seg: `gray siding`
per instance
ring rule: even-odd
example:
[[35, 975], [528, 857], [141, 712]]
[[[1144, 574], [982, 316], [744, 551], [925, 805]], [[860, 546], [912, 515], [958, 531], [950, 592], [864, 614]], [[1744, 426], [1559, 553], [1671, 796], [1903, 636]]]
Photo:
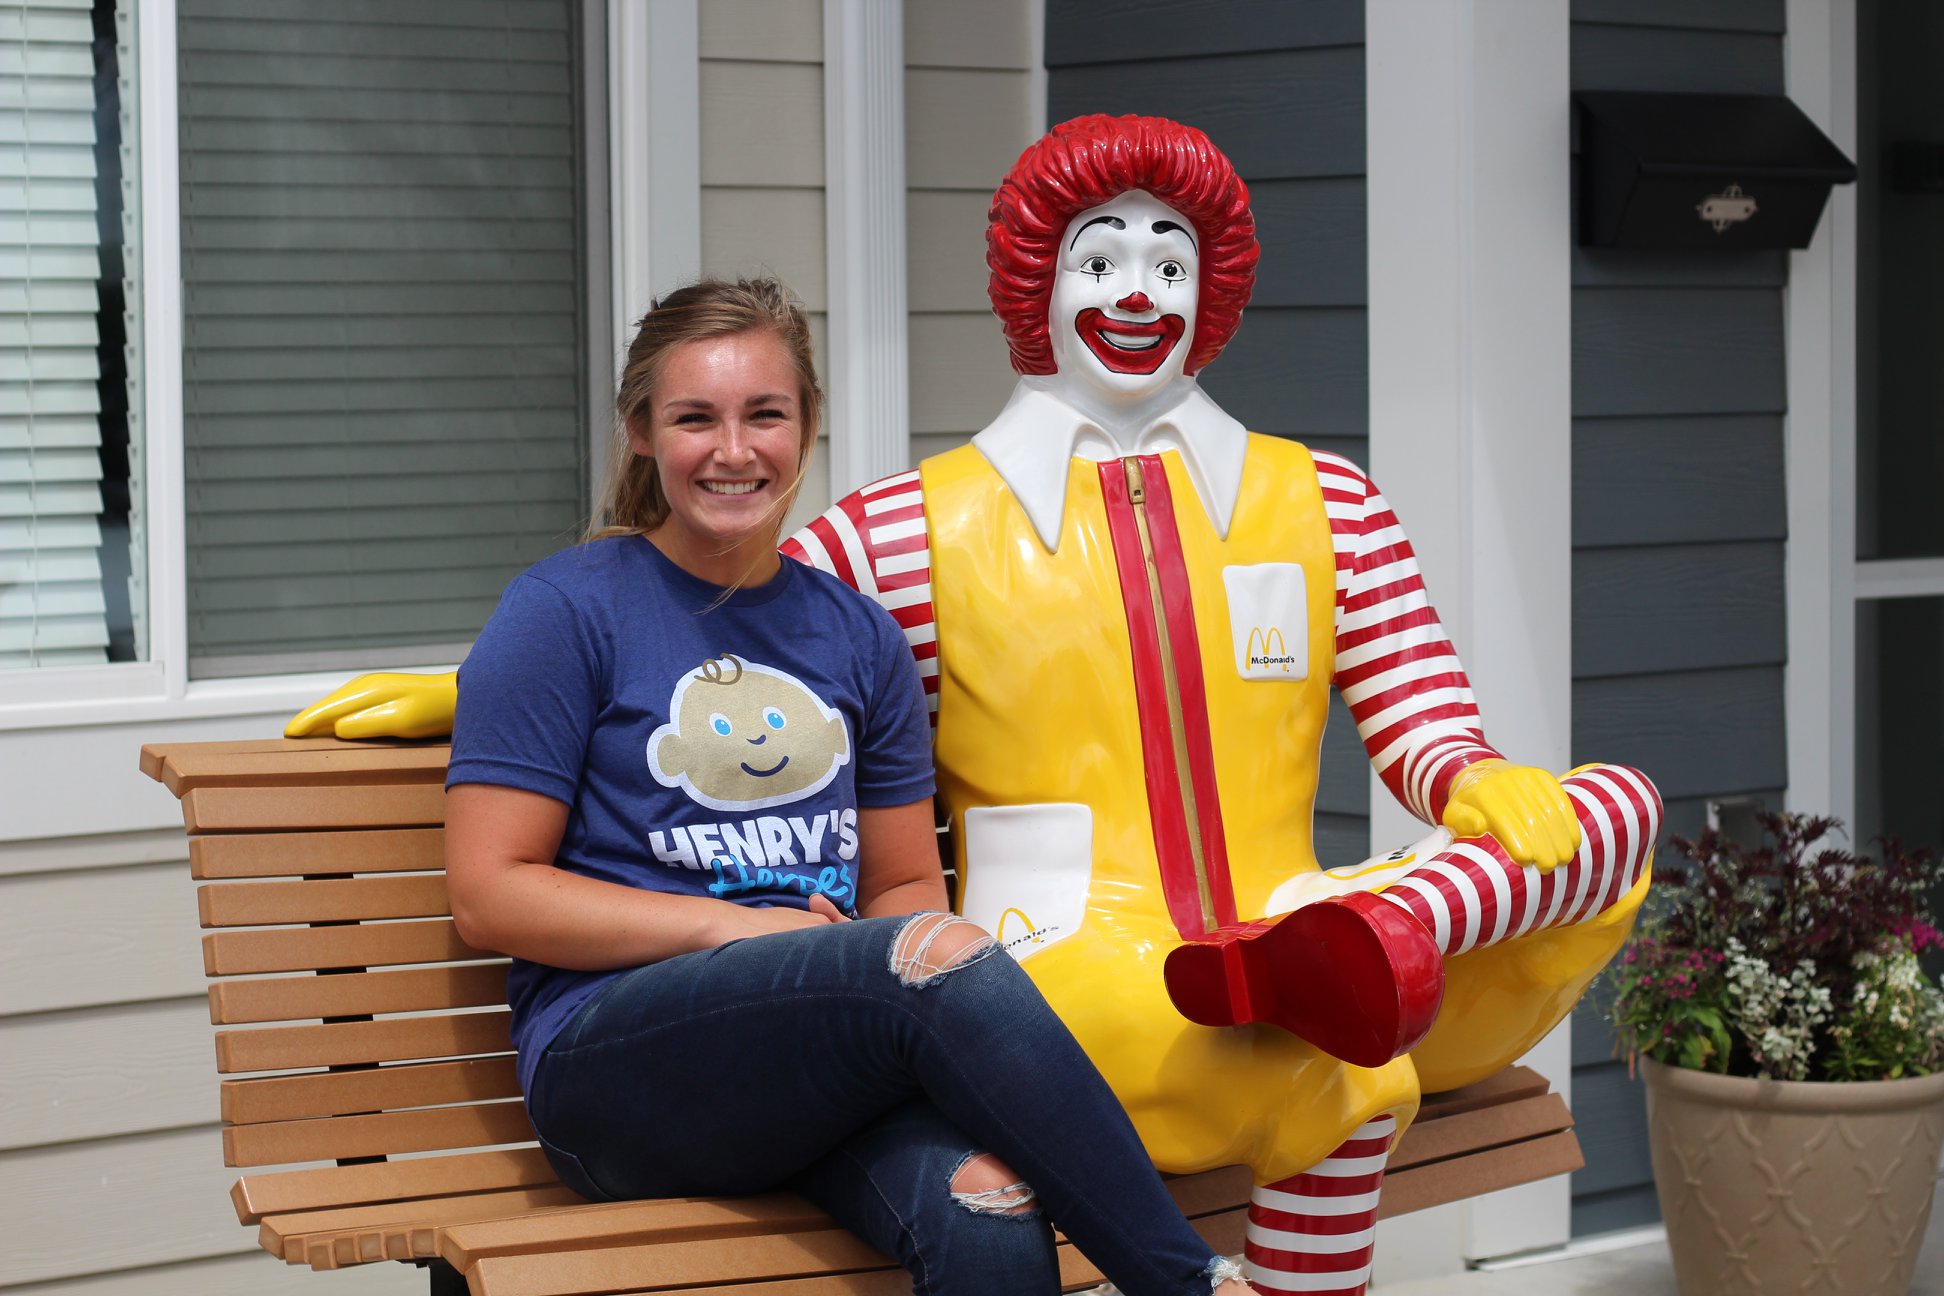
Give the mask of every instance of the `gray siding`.
[[[1679, 255], [1575, 248], [1573, 259], [1573, 758], [1634, 764], [1654, 778], [1668, 802], [1669, 832], [1697, 833], [1709, 798], [1750, 794], [1778, 807], [1783, 786], [1784, 502], [1782, 435], [1785, 389], [1781, 253]], [[1572, 88], [1782, 93], [1784, 0], [1573, 0]], [[1598, 1009], [1582, 1007], [1575, 1018], [1573, 1094], [1587, 1168], [1573, 1179], [1573, 1232], [1581, 1234], [1637, 1225], [1659, 1218], [1645, 1156], [1644, 1099], [1611, 1052], [1611, 1037]]]
[[[1095, 112], [1167, 116], [1202, 129], [1232, 159], [1250, 187], [1263, 253], [1255, 293], [1238, 336], [1201, 378], [1211, 395], [1248, 426], [1367, 462], [1368, 370], [1365, 204], [1365, 90], [1362, 0], [1045, 0], [1049, 121]], [[1354, 863], [1369, 853], [1368, 766], [1346, 708], [1334, 700], [1324, 747], [1316, 829], [1319, 856], [1328, 864]]]

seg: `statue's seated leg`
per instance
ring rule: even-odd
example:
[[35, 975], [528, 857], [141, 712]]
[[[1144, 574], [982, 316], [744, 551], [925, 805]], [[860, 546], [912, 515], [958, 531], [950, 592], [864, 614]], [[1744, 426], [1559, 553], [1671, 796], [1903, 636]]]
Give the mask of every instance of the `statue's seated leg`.
[[1256, 1187], [1252, 1195], [1244, 1250], [1245, 1276], [1260, 1292], [1326, 1292], [1333, 1296], [1361, 1296], [1371, 1269], [1378, 1201], [1386, 1161], [1397, 1127], [1395, 1118], [1386, 1114], [1366, 1123], [1329, 1157], [1306, 1172], [1272, 1184]]
[[1199, 1025], [1224, 1026], [1261, 1022], [1279, 1026], [1334, 1057], [1365, 1067], [1376, 1067], [1410, 1050], [1434, 1024], [1443, 993], [1442, 955], [1421, 921], [1374, 895], [1359, 893], [1311, 904], [1280, 918], [1220, 931], [1170, 951], [1164, 966], [1170, 998], [1185, 1017]]
[[1651, 782], [1634, 769], [1597, 764], [1576, 770], [1561, 781], [1578, 812], [1582, 831], [1577, 857], [1547, 872], [1518, 864], [1489, 836], [1461, 839], [1383, 882], [1382, 891], [1322, 899], [1281, 917], [1218, 931], [1171, 951], [1165, 966], [1170, 998], [1187, 1019], [1210, 1027], [1263, 1022], [1282, 1027], [1331, 1055], [1361, 1066], [1376, 1066], [1415, 1047], [1435, 1022], [1443, 991], [1442, 958], [1540, 930], [1590, 920], [1627, 894], [1647, 865], [1660, 827], [1661, 801]]
[[1449, 956], [1542, 930], [1582, 922], [1606, 910], [1629, 892], [1649, 862], [1661, 826], [1662, 804], [1654, 785], [1638, 771], [1614, 765], [1590, 765], [1574, 771], [1560, 781], [1577, 808], [1582, 834], [1576, 858], [1547, 872], [1516, 864], [1490, 836], [1459, 839], [1383, 890], [1382, 898], [1410, 912], [1429, 929], [1440, 951]]

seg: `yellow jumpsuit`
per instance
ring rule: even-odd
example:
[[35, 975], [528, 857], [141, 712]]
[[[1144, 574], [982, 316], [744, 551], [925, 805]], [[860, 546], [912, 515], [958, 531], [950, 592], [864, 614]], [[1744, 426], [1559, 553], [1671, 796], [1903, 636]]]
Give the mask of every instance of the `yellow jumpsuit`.
[[[1024, 966], [1116, 1090], [1159, 1169], [1178, 1173], [1244, 1163], [1266, 1184], [1312, 1167], [1369, 1118], [1387, 1112], [1408, 1123], [1421, 1092], [1464, 1085], [1504, 1066], [1551, 1028], [1627, 936], [1647, 879], [1598, 919], [1450, 958], [1441, 1021], [1416, 1052], [1371, 1070], [1339, 1062], [1273, 1026], [1209, 1028], [1186, 1022], [1168, 1000], [1161, 961], [1181, 941], [1180, 916], [1164, 899], [1149, 797], [1181, 795], [1144, 777], [1144, 735], [1136, 704], [1134, 652], [1099, 464], [1072, 460], [1058, 551], [1048, 554], [1019, 504], [978, 450], [967, 445], [921, 464], [939, 652], [938, 779], [955, 831], [973, 808], [1071, 803], [1091, 809], [1093, 851], [1079, 930], [1024, 959]], [[1320, 744], [1333, 672], [1335, 561], [1323, 498], [1309, 451], [1292, 442], [1252, 434], [1230, 535], [1216, 535], [1176, 454], [1160, 456], [1188, 583], [1233, 909], [1244, 921], [1263, 916], [1271, 890], [1296, 873], [1317, 869], [1311, 834]], [[1300, 563], [1307, 673], [1247, 680], [1238, 671], [1225, 569]], [[963, 830], [954, 833], [963, 888], [976, 884]]]

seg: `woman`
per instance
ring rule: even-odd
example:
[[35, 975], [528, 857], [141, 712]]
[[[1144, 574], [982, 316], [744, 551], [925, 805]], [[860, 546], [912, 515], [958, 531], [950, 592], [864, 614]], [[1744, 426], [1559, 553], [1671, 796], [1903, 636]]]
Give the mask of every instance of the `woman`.
[[466, 941], [515, 956], [509, 986], [520, 1075], [534, 1123], [562, 1180], [594, 1199], [795, 1188], [910, 1269], [917, 1291], [1053, 1292], [1059, 1289], [1049, 1214], [1120, 1287], [1132, 1294], [1245, 1293], [1232, 1263], [1214, 1257], [1175, 1209], [1111, 1092], [1011, 958], [982, 929], [949, 914], [933, 832], [928, 717], [909, 650], [889, 615], [838, 581], [778, 557], [775, 537], [816, 438], [820, 402], [805, 319], [776, 283], [703, 283], [674, 293], [641, 321], [620, 386], [616, 469], [596, 538], [539, 564], [514, 582], [463, 668], [447, 806], [447, 870], [454, 916]]

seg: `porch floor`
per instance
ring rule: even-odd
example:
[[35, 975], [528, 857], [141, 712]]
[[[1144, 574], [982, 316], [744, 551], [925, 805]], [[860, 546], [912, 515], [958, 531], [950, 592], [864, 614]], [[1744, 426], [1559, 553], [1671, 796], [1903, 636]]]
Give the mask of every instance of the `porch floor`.
[[[1676, 1296], [1671, 1264], [1663, 1241], [1653, 1238], [1631, 1246], [1542, 1262], [1521, 1262], [1455, 1277], [1419, 1280], [1372, 1287], [1373, 1296], [1577, 1296]], [[1908, 1296], [1944, 1296], [1944, 1209], [1936, 1202]]]

